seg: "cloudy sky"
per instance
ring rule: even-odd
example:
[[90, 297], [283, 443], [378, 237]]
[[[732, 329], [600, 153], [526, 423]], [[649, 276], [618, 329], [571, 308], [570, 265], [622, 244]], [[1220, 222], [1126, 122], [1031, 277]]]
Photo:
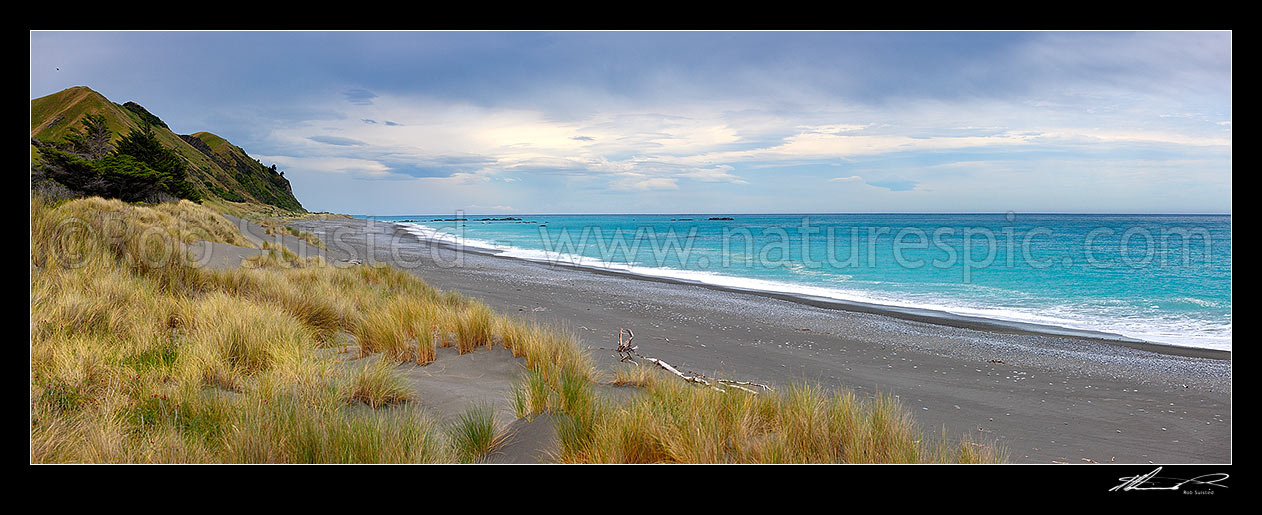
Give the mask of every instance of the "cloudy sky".
[[361, 214], [522, 213], [1053, 212], [1229, 213], [1231, 209], [1231, 32], [37, 32], [30, 33], [31, 99], [78, 85], [91, 87], [118, 103], [137, 101], [182, 134], [209, 130], [246, 149], [254, 157], [285, 171], [299, 200], [310, 210]]

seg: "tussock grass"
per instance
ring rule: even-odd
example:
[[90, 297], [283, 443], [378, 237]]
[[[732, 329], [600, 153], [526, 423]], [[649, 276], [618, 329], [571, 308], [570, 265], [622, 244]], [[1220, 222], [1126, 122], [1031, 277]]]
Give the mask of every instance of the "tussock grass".
[[543, 376], [537, 372], [528, 371], [523, 376], [523, 380], [513, 390], [513, 405], [517, 418], [531, 418], [548, 410], [554, 406], [559, 406], [558, 402], [554, 400], [555, 391]]
[[[315, 354], [338, 334], [355, 332], [361, 315], [404, 295], [422, 300], [441, 297], [419, 279], [386, 269], [337, 269], [316, 261], [294, 262], [278, 251], [279, 260], [262, 260], [253, 268], [218, 270], [197, 268], [182, 251], [182, 243], [201, 239], [248, 246], [236, 228], [216, 213], [191, 202], [147, 207], [94, 198], [57, 203], [31, 198], [31, 460], [37, 462], [455, 462], [438, 424], [425, 418], [411, 401], [414, 394], [393, 369], [394, 359], [369, 360], [364, 367], [340, 366]], [[360, 401], [372, 409], [355, 409]]]
[[645, 387], [651, 385], [657, 378], [656, 369], [645, 366], [636, 366], [633, 365], [617, 367], [614, 372], [614, 378], [608, 383], [617, 386], [630, 386]]
[[461, 463], [472, 463], [483, 459], [503, 444], [507, 437], [506, 432], [495, 424], [493, 410], [491, 405], [486, 403], [475, 403], [455, 420], [450, 426], [448, 432], [451, 447]]
[[[164, 203], [149, 207], [133, 205], [118, 200], [94, 197], [69, 201], [57, 207], [58, 214], [50, 222], [72, 222], [70, 227], [58, 227], [56, 223], [48, 229], [57, 230], [81, 231], [86, 228], [93, 229], [108, 242], [113, 244], [128, 243], [127, 250], [136, 250], [140, 243], [160, 240], [159, 236], [169, 237], [185, 243], [204, 240], [248, 247], [254, 247], [231, 222], [214, 212], [188, 200], [182, 200], [177, 203]], [[42, 240], [50, 234], [35, 233], [33, 239]], [[33, 209], [33, 222], [36, 215]], [[124, 249], [111, 247], [115, 250]]]
[[251, 376], [270, 369], [279, 361], [294, 359], [304, 348], [313, 346], [315, 335], [309, 327], [279, 308], [215, 292], [190, 303], [184, 318], [190, 321], [188, 330], [182, 339], [182, 348], [204, 357], [229, 370], [235, 375]]
[[465, 307], [459, 315], [459, 319], [455, 321], [456, 331], [456, 345], [458, 352], [462, 354], [472, 352], [480, 347], [490, 348], [494, 345], [492, 332], [494, 328], [496, 315], [485, 305], [479, 303]]
[[651, 367], [628, 365], [619, 368], [610, 384], [639, 386], [643, 394], [627, 403], [616, 404], [595, 396], [571, 379], [563, 378], [557, 390], [541, 393], [544, 381], [529, 379], [518, 387], [513, 400], [519, 415], [533, 415], [546, 410], [560, 415], [557, 432], [561, 445], [558, 461], [574, 463], [994, 463], [1006, 460], [1006, 453], [991, 442], [974, 442], [972, 438], [952, 439], [945, 435], [930, 443], [906, 410], [890, 395], [879, 394], [868, 400], [848, 390], [835, 391], [804, 383], [791, 385], [776, 392], [754, 395], [732, 390], [724, 392], [688, 384]]
[[451, 462], [455, 459], [442, 443], [439, 427], [412, 406], [389, 410], [375, 410], [370, 413], [312, 410], [300, 399], [289, 396], [280, 396], [241, 404], [233, 420], [238, 423], [224, 437], [227, 461], [249, 463], [435, 463]]
[[[234, 225], [212, 210], [188, 201], [145, 207], [96, 198], [57, 202], [31, 197], [31, 461], [36, 462], [156, 462], [415, 463], [476, 461], [499, 445], [503, 437], [485, 406], [475, 406], [452, 426], [427, 419], [397, 368], [433, 362], [436, 347], [455, 345], [460, 353], [499, 347], [522, 359], [526, 369], [511, 398], [518, 417], [556, 414], [561, 461], [631, 463], [674, 462], [995, 462], [1006, 457], [990, 443], [940, 438], [930, 444], [892, 396], [863, 397], [796, 384], [773, 394], [722, 393], [686, 384], [647, 367], [617, 370], [613, 383], [640, 387], [642, 393], [630, 402], [614, 403], [598, 394], [594, 364], [572, 332], [500, 315], [474, 299], [432, 288], [415, 275], [387, 266], [332, 267], [318, 259], [300, 260], [278, 247], [240, 269], [218, 270], [194, 267], [182, 244], [200, 240], [250, 246]], [[339, 364], [324, 351], [347, 335], [355, 337], [365, 358], [361, 364]]]
[[433, 304], [409, 297], [395, 297], [383, 301], [373, 310], [362, 314], [354, 333], [363, 354], [382, 352], [390, 359], [401, 362], [413, 362], [420, 365], [432, 362], [436, 358], [435, 337], [438, 332], [438, 311]]
[[412, 391], [406, 382], [394, 373], [394, 363], [383, 359], [369, 361], [359, 371], [355, 377], [350, 395], [351, 400], [362, 401], [374, 409], [391, 404], [403, 403], [415, 399]]
[[[359, 315], [355, 284], [336, 280], [337, 270], [319, 266], [297, 269], [278, 265], [273, 267], [243, 268], [228, 270], [208, 270], [203, 272], [216, 289], [227, 294], [277, 306], [313, 329], [322, 342], [327, 342], [335, 333], [355, 326]], [[312, 295], [313, 291], [327, 294]]]

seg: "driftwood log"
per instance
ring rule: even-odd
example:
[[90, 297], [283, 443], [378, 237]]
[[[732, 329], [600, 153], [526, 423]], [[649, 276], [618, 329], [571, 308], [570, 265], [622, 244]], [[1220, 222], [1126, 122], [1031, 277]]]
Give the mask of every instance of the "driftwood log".
[[750, 381], [738, 381], [720, 378], [714, 378], [690, 371], [686, 374], [670, 364], [658, 358], [643, 356], [637, 353], [638, 347], [631, 344], [635, 334], [629, 329], [620, 329], [618, 341], [618, 346], [615, 350], [620, 356], [620, 362], [630, 361], [638, 366], [637, 357], [655, 365], [687, 382], [704, 385], [722, 392], [726, 392], [725, 388], [733, 388], [755, 394], [759, 392], [749, 387], [758, 388], [767, 391], [773, 390], [770, 386]]

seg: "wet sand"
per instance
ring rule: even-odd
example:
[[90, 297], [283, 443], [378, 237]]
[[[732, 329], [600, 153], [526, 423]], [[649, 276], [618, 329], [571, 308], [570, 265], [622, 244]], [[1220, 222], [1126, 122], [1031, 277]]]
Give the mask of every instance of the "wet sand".
[[660, 357], [681, 369], [778, 385], [804, 381], [869, 393], [884, 392], [896, 395], [928, 434], [980, 435], [1004, 445], [1016, 463], [1231, 463], [1231, 353], [1175, 348], [1086, 336], [1052, 334], [981, 320], [948, 320], [866, 306], [835, 303], [630, 276], [619, 273], [532, 262], [469, 251], [458, 253], [446, 246], [424, 242], [390, 224], [360, 220], [297, 220], [290, 225], [322, 237], [329, 250], [298, 245], [299, 254], [320, 254], [333, 263], [350, 261], [390, 263], [420, 276], [435, 287], [458, 291], [482, 300], [501, 312], [562, 326], [576, 334], [600, 367], [610, 368], [619, 361], [612, 351], [620, 328], [633, 328], [642, 354]]

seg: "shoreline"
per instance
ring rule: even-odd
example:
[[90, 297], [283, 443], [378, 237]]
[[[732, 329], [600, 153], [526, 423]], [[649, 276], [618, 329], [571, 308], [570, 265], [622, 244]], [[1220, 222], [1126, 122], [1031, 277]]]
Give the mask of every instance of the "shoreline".
[[659, 278], [642, 278], [614, 271], [538, 263], [464, 249], [460, 266], [451, 266], [455, 250], [426, 242], [390, 223], [356, 220], [295, 220], [292, 225], [323, 238], [328, 250], [309, 248], [331, 260], [388, 263], [416, 274], [435, 287], [473, 296], [500, 312], [561, 327], [574, 333], [600, 369], [608, 371], [621, 364], [612, 349], [620, 328], [633, 327], [642, 353], [660, 358], [680, 368], [782, 386], [804, 382], [870, 395], [877, 391], [895, 395], [929, 436], [972, 434], [1004, 445], [1014, 463], [1231, 463], [1231, 361], [1196, 352], [1171, 355], [1149, 345], [1120, 345], [1111, 340], [1007, 330], [962, 322], [956, 327], [878, 312], [838, 309], [752, 292], [733, 291]]
[[1187, 346], [1143, 340], [1109, 332], [958, 314], [936, 309], [896, 306], [815, 296], [806, 294], [721, 285], [702, 281], [642, 274], [627, 270], [618, 270], [596, 265], [582, 265], [559, 260], [554, 261], [538, 260], [514, 256], [504, 256], [502, 251], [474, 246], [462, 246], [434, 238], [426, 239], [402, 227], [399, 222], [358, 219], [393, 226], [399, 235], [414, 238], [423, 244], [440, 246], [451, 250], [556, 267], [566, 267], [599, 274], [630, 277], [640, 280], [693, 285], [720, 291], [758, 295], [823, 308], [882, 315], [905, 320], [935, 324], [958, 328], [1036, 336], [1064, 336], [1170, 355], [1221, 360], [1232, 360], [1232, 350]]

